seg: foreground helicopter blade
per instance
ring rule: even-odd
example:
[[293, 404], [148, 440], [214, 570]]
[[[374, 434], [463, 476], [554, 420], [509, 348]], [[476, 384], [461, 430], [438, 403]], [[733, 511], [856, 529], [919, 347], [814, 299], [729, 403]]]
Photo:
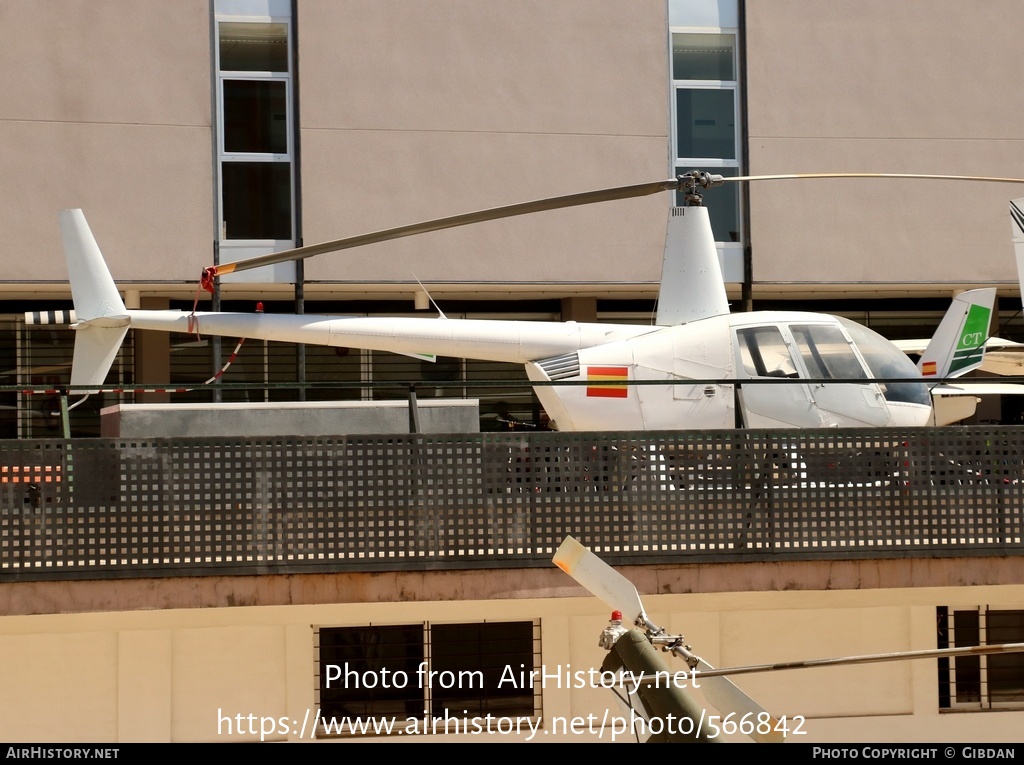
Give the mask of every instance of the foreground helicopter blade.
[[[567, 535], [553, 557], [555, 564], [613, 610], [626, 614], [638, 614], [634, 619], [648, 629], [659, 633], [659, 628], [648, 620], [635, 586], [573, 537]], [[724, 714], [735, 713], [740, 720], [749, 715], [751, 719], [768, 721], [769, 733], [757, 733], [758, 725], [750, 736], [758, 742], [775, 743], [784, 741], [783, 733], [775, 731], [778, 721], [760, 705], [725, 677], [713, 674], [704, 680], [703, 673], [714, 669], [710, 664], [680, 646], [671, 648], [672, 652], [688, 660], [696, 660], [696, 669], [701, 675], [701, 689], [709, 702]]]
[[989, 655], [1024, 652], [1024, 643], [1009, 643], [1005, 644], [910, 651], [808, 660], [744, 666], [731, 668], [701, 670], [702, 677], [709, 677], [742, 674], [748, 674], [796, 669], [842, 666], [933, 658]]
[[600, 558], [572, 537], [567, 535], [552, 559], [554, 564], [607, 605], [614, 611], [619, 611], [625, 616], [628, 623], [646, 623], [646, 614], [635, 586], [627, 579], [618, 573]]

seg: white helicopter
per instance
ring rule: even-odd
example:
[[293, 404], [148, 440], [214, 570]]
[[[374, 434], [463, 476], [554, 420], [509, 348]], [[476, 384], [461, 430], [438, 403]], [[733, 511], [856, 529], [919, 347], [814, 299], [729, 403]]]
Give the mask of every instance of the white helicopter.
[[[795, 178], [799, 176], [765, 176], [730, 178], [694, 171], [678, 178], [530, 202], [385, 230], [207, 269], [202, 282], [210, 289], [216, 276], [313, 255], [488, 220], [665, 191], [684, 191], [688, 206], [675, 209], [669, 225], [679, 227], [687, 245], [677, 254], [666, 252], [655, 326], [424, 318], [341, 318], [325, 316], [135, 310], [126, 309], [81, 210], [62, 210], [60, 220], [75, 308], [76, 338], [71, 385], [100, 387], [129, 327], [134, 328], [386, 351], [420, 357], [438, 355], [522, 364], [555, 428], [570, 431], [695, 429], [759, 427], [914, 426], [946, 423], [934, 419], [926, 378], [940, 379], [963, 374], [980, 365], [996, 290], [972, 290], [957, 297], [917, 367], [897, 347], [869, 329], [848, 320], [818, 313], [766, 312], [731, 314], [707, 210], [702, 206], [701, 190], [728, 181]], [[859, 175], [865, 177], [961, 178], [954, 176]]]

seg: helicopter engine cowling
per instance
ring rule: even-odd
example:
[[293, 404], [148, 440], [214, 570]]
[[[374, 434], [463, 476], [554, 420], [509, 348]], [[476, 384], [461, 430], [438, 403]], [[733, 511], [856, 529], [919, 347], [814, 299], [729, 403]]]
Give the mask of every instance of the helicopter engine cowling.
[[543, 382], [564, 380], [575, 384], [558, 386], [536, 386], [535, 391], [556, 427], [563, 430], [665, 430], [687, 428], [717, 429], [735, 426], [733, 386], [699, 381], [728, 379], [734, 376], [734, 362], [727, 315], [684, 325], [664, 328], [635, 337], [528, 364], [527, 373], [531, 380]]

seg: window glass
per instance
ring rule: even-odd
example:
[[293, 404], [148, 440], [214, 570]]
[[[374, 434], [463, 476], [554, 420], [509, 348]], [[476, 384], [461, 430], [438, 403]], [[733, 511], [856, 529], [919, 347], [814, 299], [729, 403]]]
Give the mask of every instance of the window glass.
[[[1024, 702], [1024, 654], [1008, 654], [991, 655], [987, 657], [988, 691], [992, 704]], [[991, 611], [987, 611], [987, 644], [996, 644], [1020, 642], [1024, 641], [1024, 610]]]
[[829, 325], [795, 325], [790, 327], [800, 353], [808, 372], [809, 377], [821, 379], [865, 379], [867, 376], [848, 341], [838, 327]]
[[[966, 708], [970, 709], [1021, 708], [1024, 704], [1024, 653], [999, 653], [986, 655], [966, 655], [939, 659], [939, 705], [941, 709]], [[938, 637], [937, 644], [939, 648], [963, 648], [1024, 642], [1024, 610], [1010, 610], [979, 608], [955, 610], [940, 606], [937, 610]]]
[[[319, 634], [320, 706], [324, 720], [335, 718], [385, 718], [423, 715], [422, 697], [418, 687], [417, 671], [425, 658], [423, 625], [391, 625], [384, 626], [320, 629]], [[405, 684], [393, 681], [397, 677], [405, 677]]]
[[229, 153], [270, 153], [283, 154], [287, 152], [287, 84], [280, 80], [265, 81], [259, 80], [225, 80], [223, 87], [224, 109], [224, 152]]
[[222, 167], [223, 205], [223, 223], [222, 238], [227, 239], [262, 239], [287, 240], [291, 238], [291, 207], [290, 164], [271, 162], [223, 162]]
[[322, 628], [318, 629], [317, 673], [319, 702], [325, 733], [351, 734], [355, 731], [340, 729], [339, 720], [347, 719], [394, 718], [406, 724], [398, 728], [404, 732], [434, 733], [435, 729], [421, 730], [425, 713], [436, 719], [456, 721], [493, 716], [536, 718], [540, 713], [540, 687], [526, 681], [540, 664], [540, 625], [532, 621], [443, 624], [423, 624]]
[[677, 88], [676, 93], [677, 142], [678, 156], [690, 158], [717, 158], [735, 160], [737, 156], [735, 102], [734, 91], [728, 90]]
[[[361, 390], [358, 386], [362, 379], [362, 365], [363, 351], [342, 347], [334, 347], [310, 345], [306, 347], [306, 378], [308, 382], [320, 384], [306, 391], [306, 398], [311, 401], [342, 400], [357, 400], [361, 398]], [[329, 383], [349, 383], [344, 387], [325, 387]]]
[[[440, 356], [433, 361], [380, 351], [371, 351], [372, 375], [375, 383], [372, 396], [374, 400], [407, 399], [409, 394], [409, 384], [412, 380], [417, 382], [416, 394], [419, 399], [439, 397], [461, 397], [463, 392], [462, 387], [459, 383], [463, 378], [462, 370], [463, 360], [457, 358]], [[393, 387], [384, 383], [394, 383]]]
[[779, 330], [775, 327], [757, 327], [738, 330], [740, 357], [746, 373], [753, 377], [773, 377], [796, 378], [798, 374], [787, 346]]
[[674, 33], [672, 37], [673, 71], [673, 80], [706, 80], [733, 81], [737, 79], [735, 73], [735, 35], [725, 34]]
[[[524, 673], [528, 675], [534, 670], [533, 641], [534, 626], [532, 622], [511, 623], [480, 623], [431, 625], [432, 668], [442, 677], [462, 678], [467, 682], [439, 683], [432, 693], [431, 714], [444, 717], [446, 710], [450, 716], [494, 714], [529, 717], [534, 715], [534, 689], [519, 682]], [[517, 682], [508, 682], [511, 676]]]
[[[879, 379], [912, 379], [921, 377], [918, 370], [908, 357], [891, 343], [876, 332], [850, 320], [840, 317], [839, 320], [856, 345], [858, 350], [867, 364], [872, 377]], [[930, 398], [927, 387], [923, 382], [905, 382], [903, 383], [886, 383], [882, 387], [885, 398], [889, 401], [930, 405]]]
[[220, 70], [228, 71], [288, 72], [288, 50], [287, 25], [282, 23], [263, 23], [221, 22], [219, 28]]

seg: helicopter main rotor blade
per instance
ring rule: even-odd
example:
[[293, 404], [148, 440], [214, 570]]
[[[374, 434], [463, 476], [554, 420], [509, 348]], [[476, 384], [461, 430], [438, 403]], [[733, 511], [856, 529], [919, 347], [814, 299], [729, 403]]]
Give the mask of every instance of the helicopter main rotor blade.
[[[628, 616], [649, 629], [658, 630], [647, 618], [637, 590], [632, 583], [571, 536], [566, 536], [552, 559], [557, 566], [612, 609]], [[712, 672], [712, 666], [699, 657], [694, 657], [697, 663], [696, 671], [701, 675], [701, 689], [708, 702], [724, 714], [735, 713], [742, 719], [749, 715], [751, 719], [768, 721], [769, 733], [760, 733], [756, 730], [750, 734], [756, 741], [776, 743], [784, 740], [782, 733], [775, 730], [777, 720], [760, 705], [724, 676], [710, 675], [705, 682], [705, 671]], [[686, 658], [693, 656], [687, 651], [672, 651]]]
[[279, 252], [213, 267], [213, 275], [219, 276], [251, 269], [390, 240], [482, 222], [546, 211], [621, 199], [639, 197], [680, 188], [680, 181], [674, 178], [652, 182], [615, 187], [520, 203], [452, 216], [416, 223]]
[[614, 187], [515, 204], [410, 224], [274, 253], [210, 267], [204, 270], [202, 282], [204, 288], [212, 292], [215, 277], [285, 262], [308, 258], [313, 256], [465, 225], [546, 211], [621, 199], [640, 197], [665, 191], [679, 191], [699, 185], [707, 188], [727, 182], [841, 178], [881, 178], [947, 180], [1016, 183], [1024, 183], [1024, 179], [1001, 177], [925, 174], [881, 173], [803, 173], [725, 177], [700, 171], [692, 171], [676, 178], [631, 185]]
[[1014, 183], [1024, 183], [1024, 179], [1003, 177], [929, 174], [879, 173], [800, 173], [798, 174], [784, 174], [728, 177], [724, 176], [717, 176], [724, 182], [775, 180], [821, 179], [838, 178], [880, 178], [903, 179], [951, 180], [968, 181]]
[[701, 670], [701, 678], [741, 674], [747, 674], [809, 668], [852, 665], [933, 658], [988, 655], [1024, 652], [1024, 643], [1008, 643], [1006, 644], [897, 652], [864, 655], [756, 665], [731, 668]]

